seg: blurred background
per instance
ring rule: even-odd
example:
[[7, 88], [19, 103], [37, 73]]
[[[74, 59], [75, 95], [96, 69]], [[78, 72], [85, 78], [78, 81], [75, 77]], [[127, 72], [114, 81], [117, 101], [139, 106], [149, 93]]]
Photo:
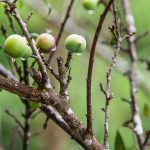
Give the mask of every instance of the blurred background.
[[[57, 48], [56, 54], [52, 61], [52, 65], [56, 71], [57, 69], [57, 63], [56, 58], [59, 56], [66, 58], [67, 54], [64, 44], [64, 40], [69, 34], [74, 33], [82, 35], [86, 38], [88, 46], [87, 47], [87, 51], [81, 56], [73, 55], [71, 75], [73, 79], [70, 84], [69, 89], [71, 107], [77, 116], [81, 119], [83, 123], [86, 123], [86, 78], [88, 63], [89, 51], [99, 17], [99, 14], [104, 10], [104, 6], [100, 5], [95, 9], [93, 14], [90, 13], [83, 8], [81, 0], [76, 0], [72, 10], [71, 15], [65, 27], [65, 31]], [[112, 84], [111, 85], [111, 90], [114, 94], [115, 98], [110, 102], [109, 121], [109, 137], [110, 149], [114, 150], [115, 139], [117, 130], [119, 130], [126, 148], [128, 150], [136, 150], [137, 146], [135, 137], [132, 131], [122, 126], [122, 124], [130, 118], [131, 114], [129, 105], [121, 100], [123, 98], [130, 99], [129, 84], [128, 78], [123, 75], [129, 68], [129, 60], [125, 53], [121, 52], [118, 58], [117, 65], [113, 72]], [[113, 48], [103, 43], [105, 42], [110, 43], [111, 41], [111, 35], [108, 26], [112, 25], [113, 18], [110, 12], [109, 13], [104, 24], [102, 33], [101, 33], [97, 47], [94, 65], [92, 89], [92, 98], [94, 125], [94, 133], [98, 140], [103, 144], [104, 126], [104, 114], [100, 109], [104, 107], [105, 99], [99, 88], [99, 83], [101, 82], [105, 85], [106, 81], [105, 77], [113, 54]], [[70, 0], [49, 0], [45, 1], [39, 0], [19, 0], [17, 6], [18, 4], [19, 11], [24, 21], [33, 10], [33, 15], [27, 25], [30, 33], [39, 34], [45, 32], [51, 32], [56, 37], [68, 6]], [[69, 136], [54, 123], [50, 120], [46, 130], [43, 129], [43, 124], [47, 116], [41, 113], [33, 121], [31, 125], [31, 131], [39, 134], [38, 136], [31, 138], [29, 145], [29, 150], [78, 150], [82, 149], [78, 144], [71, 140]], [[15, 134], [16, 130], [16, 124], [9, 116], [5, 114], [4, 110], [8, 109], [23, 121], [21, 114], [24, 110], [24, 106], [17, 96], [2, 90], [0, 93], [0, 141], [3, 145], [5, 150], [8, 150], [13, 139], [15, 139], [14, 150], [21, 150], [21, 140], [19, 136]], [[146, 131], [150, 129], [150, 85], [150, 74], [145, 63], [138, 62], [137, 69], [138, 77], [138, 103], [140, 107], [140, 114], [142, 118], [144, 130]], [[131, 0], [132, 9], [135, 19], [135, 23], [137, 31], [137, 35], [150, 30], [149, 1], [145, 0], [140, 1], [135, 0]], [[138, 56], [145, 59], [149, 59], [150, 51], [150, 36], [147, 35], [136, 43]], [[3, 4], [0, 4], [0, 25], [4, 25], [7, 29], [10, 36], [12, 33], [7, 18], [4, 13]], [[5, 55], [2, 49], [0, 49], [0, 63], [3, 64], [6, 68], [10, 69], [7, 57]], [[121, 19], [125, 18], [122, 13], [121, 0], [117, 0], [116, 3]], [[59, 84], [51, 75], [51, 81], [57, 91], [59, 90]], [[0, 36], [0, 45], [4, 45], [4, 39], [1, 33]], [[21, 35], [22, 32], [15, 21], [16, 28]], [[51, 13], [47, 14], [50, 9], [50, 3], [52, 7]], [[20, 64], [21, 59], [16, 62]], [[123, 43], [124, 48], [127, 43]], [[31, 63], [33, 60], [31, 57]]]

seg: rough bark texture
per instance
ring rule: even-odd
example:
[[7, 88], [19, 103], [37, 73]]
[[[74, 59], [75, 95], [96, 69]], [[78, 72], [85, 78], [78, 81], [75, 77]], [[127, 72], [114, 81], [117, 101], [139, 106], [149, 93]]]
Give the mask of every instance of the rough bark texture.
[[[132, 121], [134, 125], [134, 130], [138, 143], [140, 150], [145, 150], [146, 148], [146, 146], [144, 146], [145, 136], [144, 138], [144, 133], [142, 125], [142, 121], [139, 113], [139, 109], [137, 99], [137, 75], [136, 68], [137, 56], [136, 47], [134, 42], [136, 38], [134, 34], [133, 36], [130, 36], [127, 41], [128, 41], [129, 56], [130, 58], [131, 66], [129, 75], [130, 87], [131, 103], [132, 117]], [[134, 17], [133, 17], [130, 5], [130, 1], [128, 0], [122, 0], [123, 7], [126, 23], [127, 34], [129, 35], [135, 32], [136, 30], [134, 22]]]
[[86, 139], [86, 137], [84, 136], [86, 129], [82, 123], [80, 121], [74, 114], [66, 101], [61, 100], [61, 99], [57, 93], [53, 90], [52, 89], [48, 92], [44, 92], [38, 89], [27, 86], [19, 83], [19, 82], [0, 76], [0, 88], [1, 88], [17, 95], [26, 99], [32, 100], [32, 101], [36, 102], [40, 102], [44, 104], [51, 104], [61, 115], [64, 120], [68, 125], [70, 128], [74, 133], [78, 139], [82, 144], [82, 147], [84, 144], [84, 148], [88, 150], [90, 149], [97, 150], [104, 150], [103, 146], [98, 143], [95, 137], [93, 137], [92, 142], [92, 143], [90, 146], [85, 144], [84, 142]]

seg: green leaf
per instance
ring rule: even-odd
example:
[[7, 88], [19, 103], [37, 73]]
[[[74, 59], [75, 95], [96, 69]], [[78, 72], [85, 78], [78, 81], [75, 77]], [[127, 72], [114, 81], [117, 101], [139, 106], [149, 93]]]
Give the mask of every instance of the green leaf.
[[146, 103], [143, 108], [143, 114], [145, 117], [149, 117], [150, 111], [149, 107]]
[[40, 107], [40, 104], [36, 102], [29, 101], [29, 105], [32, 109], [36, 109]]
[[123, 140], [119, 131], [118, 130], [116, 135], [115, 142], [115, 149], [113, 150], [126, 150]]

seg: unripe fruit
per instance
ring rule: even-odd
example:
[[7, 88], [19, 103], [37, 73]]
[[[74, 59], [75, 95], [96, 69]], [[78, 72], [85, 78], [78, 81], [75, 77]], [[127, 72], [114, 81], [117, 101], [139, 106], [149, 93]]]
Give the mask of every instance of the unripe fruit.
[[22, 58], [26, 59], [32, 56], [32, 50], [28, 45], [26, 48], [26, 52], [25, 53], [22, 57]]
[[24, 38], [19, 35], [15, 34], [11, 35], [5, 40], [4, 46], [4, 49], [5, 53], [14, 58], [23, 57], [21, 56], [25, 55], [26, 51], [24, 50], [26, 50], [26, 46], [27, 46]]
[[80, 35], [74, 34], [72, 34], [68, 36], [65, 41], [65, 45], [68, 50], [73, 53], [83, 53], [81, 52], [85, 51], [86, 47], [86, 41], [84, 37]]
[[49, 53], [50, 51], [54, 51], [54, 50], [56, 46], [55, 42], [55, 38], [50, 34], [46, 33], [42, 33], [44, 34], [39, 35], [36, 41], [36, 45], [38, 49], [39, 47], [40, 52], [43, 53]]
[[[28, 42], [24, 36], [25, 43], [26, 45], [25, 54], [21, 57], [25, 59], [26, 59], [32, 56], [32, 50], [30, 46], [28, 46]], [[35, 41], [34, 42], [35, 44]]]
[[91, 11], [89, 10], [94, 10], [96, 7], [98, 3], [98, 0], [83, 0], [83, 6], [86, 10]]

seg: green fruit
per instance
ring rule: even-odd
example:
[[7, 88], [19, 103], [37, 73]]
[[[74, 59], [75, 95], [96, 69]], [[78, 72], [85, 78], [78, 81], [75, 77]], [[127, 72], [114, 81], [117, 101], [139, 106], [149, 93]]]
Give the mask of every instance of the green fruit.
[[83, 7], [87, 10], [94, 10], [96, 7], [98, 3], [98, 0], [83, 0]]
[[11, 35], [5, 40], [4, 46], [4, 50], [6, 54], [14, 58], [23, 57], [21, 56], [25, 55], [26, 51], [26, 47], [27, 45], [25, 39], [19, 35], [15, 34]]
[[[26, 44], [25, 54], [21, 57], [25, 59], [26, 59], [32, 56], [32, 50], [30, 46], [28, 46], [28, 43], [25, 37], [24, 37]], [[35, 42], [35, 41], [34, 40], [34, 42]]]
[[85, 51], [86, 47], [86, 41], [84, 37], [80, 35], [74, 34], [72, 34], [68, 36], [65, 41], [65, 45], [68, 50], [74, 53], [83, 53], [81, 52]]
[[38, 49], [39, 47], [40, 52], [45, 53], [49, 53], [50, 51], [54, 51], [54, 50], [56, 46], [55, 42], [55, 38], [50, 34], [46, 33], [42, 33], [44, 34], [39, 35], [36, 41], [36, 45]]
[[32, 56], [32, 49], [28, 46], [27, 45], [26, 52], [26, 53], [21, 57], [26, 59]]

